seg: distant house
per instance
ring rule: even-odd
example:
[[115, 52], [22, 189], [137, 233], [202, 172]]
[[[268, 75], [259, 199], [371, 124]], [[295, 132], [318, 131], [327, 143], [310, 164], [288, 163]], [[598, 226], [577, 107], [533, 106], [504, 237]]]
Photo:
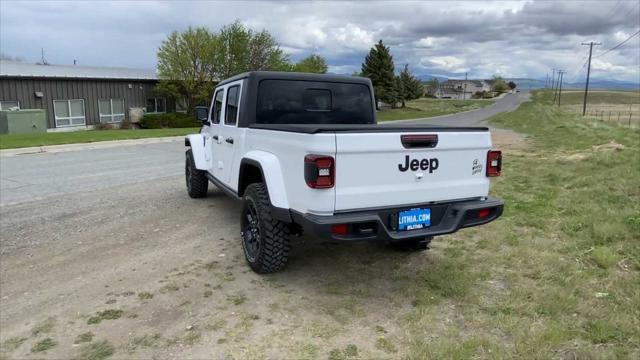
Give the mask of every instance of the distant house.
[[184, 101], [165, 98], [156, 94], [154, 90], [158, 80], [155, 70], [122, 68], [51, 65], [42, 65], [0, 60], [0, 110], [17, 109], [42, 109], [46, 110], [49, 131], [89, 128], [98, 123], [118, 123], [125, 119], [129, 120], [144, 113], [162, 113], [172, 111], [186, 111]]
[[438, 98], [447, 99], [471, 99], [476, 92], [490, 91], [492, 86], [485, 80], [460, 80], [450, 79], [441, 83], [440, 83], [438, 88], [434, 90], [431, 90], [431, 94], [427, 94]]

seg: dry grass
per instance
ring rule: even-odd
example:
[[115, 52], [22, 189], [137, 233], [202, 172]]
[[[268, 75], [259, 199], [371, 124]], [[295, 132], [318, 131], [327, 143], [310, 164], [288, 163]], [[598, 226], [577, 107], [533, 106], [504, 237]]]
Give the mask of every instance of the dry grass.
[[[597, 120], [616, 124], [627, 127], [640, 128], [640, 93], [632, 91], [589, 91], [585, 120]], [[582, 114], [583, 106], [583, 97], [584, 93], [580, 91], [563, 92], [561, 101], [563, 110], [571, 113]]]

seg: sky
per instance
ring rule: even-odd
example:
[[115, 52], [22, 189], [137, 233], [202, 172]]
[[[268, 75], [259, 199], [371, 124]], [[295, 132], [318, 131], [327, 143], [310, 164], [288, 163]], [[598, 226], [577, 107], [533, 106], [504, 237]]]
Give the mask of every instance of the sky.
[[329, 65], [329, 72], [349, 74], [359, 70], [364, 57], [372, 46], [380, 39], [390, 47], [397, 69], [408, 63], [412, 72], [418, 75], [432, 75], [461, 79], [467, 71], [469, 78], [489, 78], [496, 74], [509, 78], [531, 78], [542, 79], [555, 68], [567, 70], [566, 81], [583, 81], [586, 74], [585, 63], [589, 48], [580, 43], [591, 41], [602, 42], [601, 46], [593, 46], [592, 78], [640, 82], [640, 36], [636, 36], [616, 50], [600, 55], [640, 30], [640, 0], [623, 1], [393, 1], [389, 2], [339, 1], [270, 2], [266, 1], [235, 2], [197, 1], [26, 1], [0, 0], [0, 50], [3, 54], [21, 58], [29, 62], [39, 61], [44, 47], [46, 61], [53, 64], [73, 64], [74, 59], [81, 65], [144, 68], [155, 68], [157, 50], [162, 40], [173, 30], [183, 30], [191, 26], [204, 26], [214, 31], [236, 20], [255, 30], [267, 29], [294, 61], [313, 53], [323, 56]]

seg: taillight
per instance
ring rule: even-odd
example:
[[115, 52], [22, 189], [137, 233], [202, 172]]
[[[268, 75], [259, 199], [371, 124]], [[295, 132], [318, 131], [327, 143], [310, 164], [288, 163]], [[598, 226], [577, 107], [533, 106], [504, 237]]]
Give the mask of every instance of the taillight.
[[486, 173], [486, 177], [493, 177], [500, 176], [502, 159], [501, 151], [497, 150], [491, 150], [487, 152]]
[[489, 210], [491, 209], [485, 208], [487, 209], [482, 209], [478, 210], [478, 218], [485, 218], [489, 216], [491, 211]]
[[348, 232], [348, 228], [347, 224], [335, 224], [331, 225], [331, 234], [336, 235], [346, 235]]
[[304, 159], [304, 175], [307, 185], [311, 188], [321, 189], [334, 187], [335, 172], [334, 158], [330, 156], [320, 155], [307, 155]]

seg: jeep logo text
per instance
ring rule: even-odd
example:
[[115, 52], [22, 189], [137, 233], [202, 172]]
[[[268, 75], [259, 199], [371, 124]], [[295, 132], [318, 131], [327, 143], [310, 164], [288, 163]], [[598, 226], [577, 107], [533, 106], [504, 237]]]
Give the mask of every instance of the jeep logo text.
[[421, 170], [425, 171], [427, 170], [431, 173], [436, 170], [439, 166], [439, 162], [437, 158], [428, 159], [426, 158], [420, 160], [416, 159], [410, 159], [410, 155], [406, 155], [405, 158], [404, 164], [398, 164], [398, 169], [402, 172], [409, 170], [414, 171]]

